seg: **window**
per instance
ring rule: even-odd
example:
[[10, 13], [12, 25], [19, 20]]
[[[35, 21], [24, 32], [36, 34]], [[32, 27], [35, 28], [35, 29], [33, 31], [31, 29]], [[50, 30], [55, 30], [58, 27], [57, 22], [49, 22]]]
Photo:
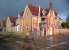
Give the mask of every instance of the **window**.
[[45, 21], [45, 18], [40, 19], [43, 21]]

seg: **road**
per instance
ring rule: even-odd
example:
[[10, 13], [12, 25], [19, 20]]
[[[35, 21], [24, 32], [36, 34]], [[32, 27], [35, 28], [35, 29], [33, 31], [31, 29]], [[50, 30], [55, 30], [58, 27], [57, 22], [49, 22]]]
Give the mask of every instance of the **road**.
[[49, 37], [45, 40], [42, 39], [41, 41], [37, 40], [36, 43], [38, 44], [37, 48], [38, 46], [39, 50], [69, 50], [69, 35], [61, 35], [63, 36], [59, 36]]
[[[12, 37], [7, 37], [7, 38], [5, 38], [4, 40], [1, 39], [0, 42], [2, 44], [2, 42], [3, 42], [3, 44], [6, 44], [5, 46], [7, 46], [9, 48], [9, 50], [28, 50], [28, 49], [31, 49], [31, 50], [69, 50], [69, 35], [58, 35], [58, 36], [51, 36], [51, 37], [42, 38], [42, 39], [35, 39], [35, 40], [32, 40], [30, 39], [30, 40], [28, 40], [26, 39], [26, 41], [23, 41], [23, 39], [13, 38]], [[6, 43], [4, 42], [4, 40], [8, 40], [8, 42]], [[5, 47], [1, 47], [4, 48], [4, 50], [7, 50], [7, 49], [5, 49]], [[3, 36], [3, 35], [0, 35], [0, 36]], [[3, 41], [1, 42], [1, 41]], [[35, 48], [33, 49], [33, 48]], [[4, 36], [5, 36], [5, 35]], [[1, 37], [2, 38], [2, 37]], [[24, 48], [23, 48], [24, 47]], [[31, 48], [32, 48], [32, 49]]]
[[[53, 37], [51, 37], [49, 38], [49, 46], [48, 47], [46, 47], [47, 50], [69, 50], [69, 35], [61, 36], [59, 38], [54, 37], [55, 39], [53, 39]], [[56, 40], [55, 40], [56, 39]]]
[[47, 50], [69, 50], [69, 41], [64, 41], [66, 42], [63, 42], [56, 44], [49, 46], [51, 47], [46, 47]]

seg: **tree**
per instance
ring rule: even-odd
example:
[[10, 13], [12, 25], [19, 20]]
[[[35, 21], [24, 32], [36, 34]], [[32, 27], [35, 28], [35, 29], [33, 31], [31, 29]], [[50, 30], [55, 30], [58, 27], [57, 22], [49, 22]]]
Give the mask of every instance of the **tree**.
[[63, 28], [69, 28], [69, 15], [68, 15], [65, 22], [62, 22], [61, 25]]
[[69, 14], [66, 19], [66, 22], [69, 22]]

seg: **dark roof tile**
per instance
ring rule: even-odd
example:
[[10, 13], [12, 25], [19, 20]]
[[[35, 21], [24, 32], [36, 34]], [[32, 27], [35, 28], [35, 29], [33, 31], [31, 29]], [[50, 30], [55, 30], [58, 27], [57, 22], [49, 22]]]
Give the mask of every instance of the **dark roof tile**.
[[12, 24], [12, 26], [15, 26], [16, 24], [16, 19], [19, 17], [11, 16], [10, 15], [10, 20]]

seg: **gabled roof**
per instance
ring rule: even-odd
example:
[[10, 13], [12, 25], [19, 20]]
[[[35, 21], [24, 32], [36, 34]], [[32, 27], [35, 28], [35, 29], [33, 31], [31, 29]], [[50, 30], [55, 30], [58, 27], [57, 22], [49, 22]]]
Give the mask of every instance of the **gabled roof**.
[[14, 26], [16, 25], [16, 19], [19, 17], [11, 16], [9, 17], [13, 27]]
[[6, 27], [6, 20], [3, 20], [3, 27]]
[[[39, 11], [39, 7], [35, 6], [31, 5], [33, 4], [28, 4], [28, 7], [33, 15], [38, 16]], [[48, 8], [40, 8], [40, 16], [44, 15], [42, 13], [43, 9], [45, 9], [46, 13], [47, 11], [46, 16], [48, 14], [49, 10]]]
[[33, 4], [28, 4], [28, 7], [33, 15], [38, 16], [39, 10], [39, 8], [35, 6], [31, 5]]
[[[28, 4], [28, 8], [29, 8], [32, 14], [33, 15], [38, 16], [39, 10], [39, 8], [35, 6], [31, 5], [33, 4]], [[20, 16], [23, 16], [24, 11], [23, 10], [20, 14]]]
[[0, 22], [0, 28], [1, 26], [1, 20]]
[[2, 20], [1, 22], [0, 20], [0, 28], [6, 27], [6, 20]]
[[[31, 5], [33, 4], [28, 4], [28, 7], [32, 14], [33, 15], [38, 16], [39, 11], [39, 7], [35, 6]], [[49, 13], [50, 8], [44, 8], [40, 8], [40, 16], [44, 15], [42, 13], [42, 11], [43, 9], [47, 12], [46, 15]], [[24, 12], [24, 11], [23, 10], [20, 14], [22, 17]], [[57, 15], [56, 11], [55, 14], [56, 15]]]
[[20, 14], [20, 16], [23, 16], [24, 11], [23, 10]]

